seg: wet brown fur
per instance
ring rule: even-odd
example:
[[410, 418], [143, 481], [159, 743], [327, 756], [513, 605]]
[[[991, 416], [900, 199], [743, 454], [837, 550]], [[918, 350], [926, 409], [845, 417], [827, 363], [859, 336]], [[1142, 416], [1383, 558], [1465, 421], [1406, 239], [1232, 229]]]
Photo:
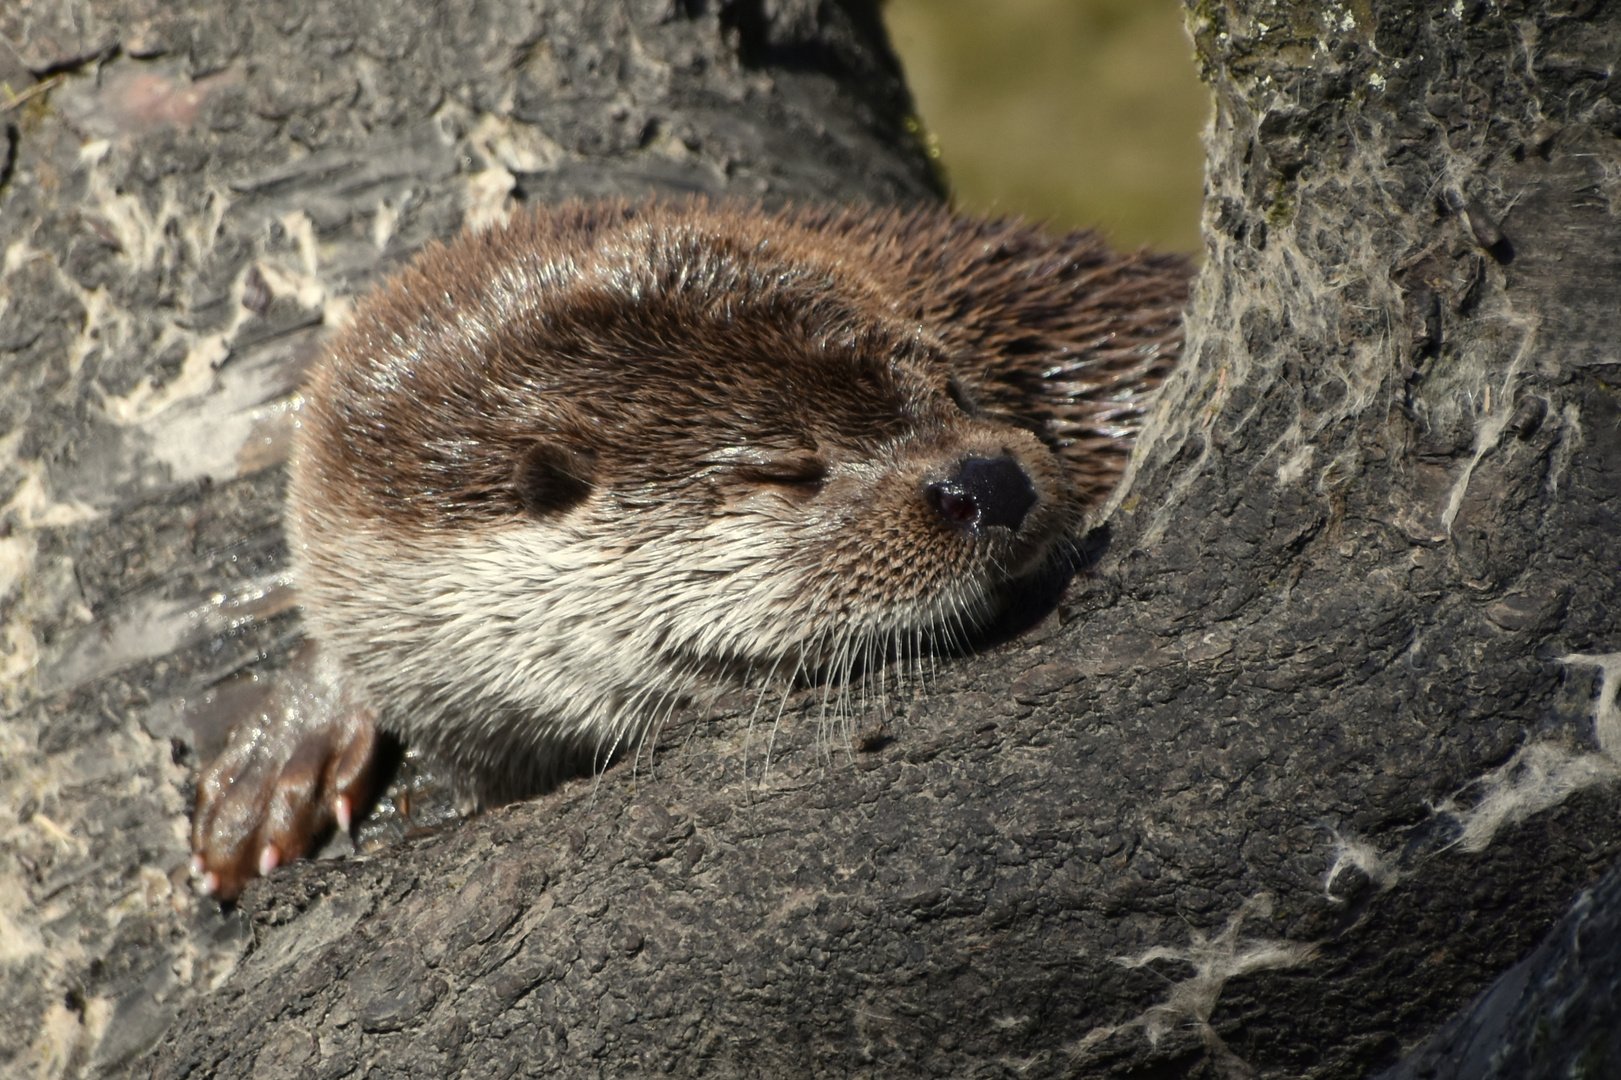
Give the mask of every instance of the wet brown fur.
[[[289, 521], [309, 626], [348, 672], [382, 722], [448, 766], [476, 802], [500, 801], [553, 784], [570, 761], [599, 760], [646, 737], [663, 711], [704, 685], [806, 674], [843, 688], [857, 671], [938, 631], [955, 637], [994, 612], [1008, 583], [1038, 567], [1119, 478], [1146, 396], [1175, 358], [1189, 268], [1177, 257], [1114, 254], [1090, 233], [1053, 238], [1023, 225], [956, 218], [944, 210], [791, 209], [771, 215], [739, 206], [581, 203], [514, 216], [508, 226], [432, 247], [360, 306], [308, 383], [290, 491]], [[1032, 487], [1033, 506], [1016, 527], [958, 528], [930, 501], [970, 460], [1014, 462]]]
[[[825, 712], [853, 733], [853, 701], [892, 657], [919, 657], [926, 638], [956, 637], [997, 610], [1011, 581], [1042, 566], [1119, 477], [1148, 396], [1177, 356], [1190, 267], [1178, 257], [1115, 254], [1087, 232], [1055, 238], [1021, 224], [956, 218], [945, 210], [791, 209], [770, 215], [743, 206], [581, 203], [517, 214], [507, 226], [431, 247], [361, 304], [310, 375], [295, 443], [287, 521], [307, 623], [320, 646], [282, 704], [240, 728], [200, 784], [193, 839], [205, 887], [230, 898], [259, 870], [303, 853], [325, 825], [365, 802], [375, 728], [394, 731], [444, 766], [469, 803], [489, 805], [532, 793], [643, 743], [680, 702], [727, 685], [819, 679]], [[947, 511], [948, 491], [989, 468], [1002, 479], [968, 493], [969, 520]]]

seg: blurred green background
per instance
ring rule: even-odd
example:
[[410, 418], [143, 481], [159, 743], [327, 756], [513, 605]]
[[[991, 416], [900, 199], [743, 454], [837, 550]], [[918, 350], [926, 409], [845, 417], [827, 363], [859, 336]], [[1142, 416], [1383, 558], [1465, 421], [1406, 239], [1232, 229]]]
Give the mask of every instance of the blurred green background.
[[1196, 74], [1179, 0], [884, 0], [883, 13], [914, 93], [923, 126], [936, 143], [958, 207], [972, 213], [1016, 213], [1060, 227], [1100, 228], [1118, 248], [1143, 245], [1197, 253], [1203, 154], [1198, 138], [1209, 112], [1209, 96]]

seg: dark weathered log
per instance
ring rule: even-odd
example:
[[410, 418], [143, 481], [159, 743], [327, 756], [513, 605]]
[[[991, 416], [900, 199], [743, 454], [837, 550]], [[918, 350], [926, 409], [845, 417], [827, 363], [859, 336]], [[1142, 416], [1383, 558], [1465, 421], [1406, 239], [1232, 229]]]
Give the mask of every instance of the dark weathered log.
[[[873, 198], [926, 195], [921, 159], [894, 152], [904, 100], [870, 23], [828, 8], [603, 5], [619, 22], [568, 21], [562, 4], [486, 25], [483, 8], [413, 36], [403, 9], [361, 33], [323, 18], [256, 14], [252, 39], [185, 20], [190, 73], [222, 72], [204, 104], [240, 125], [165, 127], [82, 155], [72, 128], [104, 123], [111, 101], [64, 84], [19, 132], [3, 217], [13, 312], [4, 332], [17, 446], [14, 546], [34, 571], [6, 600], [43, 660], [7, 727], [39, 748], [6, 758], [21, 890], [6, 1014], [31, 1017], [30, 1046], [70, 1045], [143, 1075], [574, 1074], [1356, 1076], [1387, 1066], [1522, 955], [1621, 851], [1617, 489], [1621, 483], [1616, 106], [1607, 72], [1621, 38], [1616, 5], [1368, 3], [1335, 7], [1233, 0], [1192, 10], [1198, 55], [1216, 92], [1204, 269], [1189, 344], [1115, 514], [1103, 561], [1036, 630], [888, 702], [891, 737], [857, 753], [819, 736], [816, 700], [789, 706], [764, 771], [768, 722], [749, 724], [750, 701], [668, 731], [654, 759], [360, 859], [298, 864], [249, 891], [240, 916], [214, 922], [173, 884], [184, 770], [169, 764], [162, 739], [183, 734], [164, 702], [293, 633], [292, 615], [262, 618], [214, 648], [237, 591], [188, 638], [171, 628], [191, 596], [231, 579], [274, 580], [276, 470], [249, 472], [252, 445], [175, 441], [233, 403], [273, 399], [325, 294], [296, 285], [349, 282], [459, 219], [452, 193], [515, 181], [540, 196], [621, 172], [668, 184], [683, 152], [626, 116], [682, 79], [730, 79], [743, 106], [775, 91], [835, 111], [822, 136], [849, 156], [775, 191], [843, 199], [859, 194], [854, 162], [883, 161]], [[283, 35], [294, 62], [354, 72], [346, 97], [296, 77], [269, 116], [217, 52], [216, 36], [247, 56]], [[170, 204], [181, 222], [223, 207], [212, 249], [150, 227]], [[183, 308], [182, 350], [135, 347], [162, 302]], [[187, 359], [224, 328], [246, 344], [213, 374]], [[203, 489], [183, 461], [224, 459], [246, 475]], [[82, 20], [55, 60], [23, 57], [39, 73], [98, 46]], [[804, 126], [767, 150], [826, 161]], [[669, 63], [663, 33], [708, 50], [703, 64]], [[188, 377], [221, 388], [188, 429]], [[233, 313], [263, 285], [269, 306], [238, 326]], [[315, 140], [317, 152], [292, 161], [273, 137]], [[556, 42], [620, 42], [592, 59]], [[768, 169], [737, 149], [727, 177]], [[88, 916], [113, 906], [126, 913], [113, 934]], [[110, 161], [137, 201], [101, 186]], [[393, 157], [375, 140], [401, 114]], [[381, 184], [362, 214], [341, 200]], [[117, 32], [162, 38], [128, 14]], [[559, 100], [594, 118], [571, 128]]]

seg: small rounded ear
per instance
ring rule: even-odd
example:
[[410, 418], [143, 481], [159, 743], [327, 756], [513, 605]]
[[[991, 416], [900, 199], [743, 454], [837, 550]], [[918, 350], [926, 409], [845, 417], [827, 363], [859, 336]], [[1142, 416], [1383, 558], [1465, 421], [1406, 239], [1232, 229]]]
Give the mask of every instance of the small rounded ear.
[[544, 517], [564, 512], [586, 499], [592, 488], [596, 461], [594, 453], [576, 451], [548, 442], [532, 443], [519, 457], [514, 472], [514, 487], [525, 509], [535, 517]]

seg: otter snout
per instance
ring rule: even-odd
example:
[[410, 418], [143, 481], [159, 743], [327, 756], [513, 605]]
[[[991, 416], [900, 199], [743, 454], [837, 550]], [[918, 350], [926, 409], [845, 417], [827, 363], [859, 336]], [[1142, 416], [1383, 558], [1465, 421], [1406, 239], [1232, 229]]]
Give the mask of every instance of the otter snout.
[[953, 477], [930, 484], [925, 489], [925, 497], [940, 516], [952, 527], [976, 530], [998, 525], [1016, 532], [1038, 498], [1030, 477], [1014, 458], [1006, 455], [992, 459], [967, 458]]

